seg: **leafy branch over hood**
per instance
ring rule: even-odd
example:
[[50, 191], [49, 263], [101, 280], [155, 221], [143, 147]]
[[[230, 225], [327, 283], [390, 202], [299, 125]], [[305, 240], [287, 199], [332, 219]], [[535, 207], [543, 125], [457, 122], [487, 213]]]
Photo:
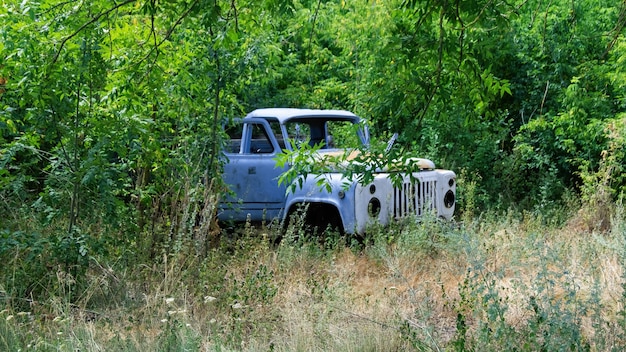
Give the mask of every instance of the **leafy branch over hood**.
[[342, 185], [345, 190], [355, 182], [362, 185], [371, 183], [377, 174], [388, 173], [394, 186], [398, 186], [406, 175], [412, 176], [413, 172], [435, 169], [435, 164], [430, 160], [416, 157], [404, 152], [400, 149], [387, 148], [383, 145], [335, 150], [325, 150], [322, 143], [311, 146], [303, 142], [297, 150], [285, 150], [276, 157], [277, 166], [283, 168], [287, 167], [285, 172], [278, 179], [279, 184], [288, 185], [287, 192], [294, 192], [297, 187], [301, 189], [309, 175], [313, 176], [319, 188], [331, 192], [332, 186], [327, 175], [335, 173], [342, 174], [344, 181]]

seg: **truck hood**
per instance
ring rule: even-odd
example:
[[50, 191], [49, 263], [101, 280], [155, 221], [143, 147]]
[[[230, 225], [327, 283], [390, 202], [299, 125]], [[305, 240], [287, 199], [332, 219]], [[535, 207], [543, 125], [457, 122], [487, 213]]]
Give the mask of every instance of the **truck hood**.
[[[403, 171], [408, 169], [431, 170], [435, 169], [435, 164], [431, 160], [422, 158], [410, 157], [403, 160], [394, 159], [389, 164], [382, 168], [378, 168], [377, 172], [394, 172]], [[348, 164], [352, 162], [356, 162], [361, 163], [358, 160], [361, 153], [359, 150], [327, 150], [323, 151], [319, 151], [315, 158], [317, 161], [326, 162], [333, 159], [336, 160], [342, 160], [335, 167], [336, 171], [341, 171], [341, 169], [345, 169]]]

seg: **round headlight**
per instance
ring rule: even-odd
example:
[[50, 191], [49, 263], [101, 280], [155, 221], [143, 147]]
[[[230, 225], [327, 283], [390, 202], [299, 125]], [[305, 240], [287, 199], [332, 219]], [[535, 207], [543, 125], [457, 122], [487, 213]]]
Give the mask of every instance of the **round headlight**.
[[451, 178], [452, 179], [449, 179], [448, 183], [449, 187], [453, 187], [455, 180]]
[[380, 214], [381, 208], [381, 204], [379, 199], [375, 197], [374, 197], [369, 201], [368, 206], [368, 212], [371, 218], [372, 217], [376, 217]]
[[444, 204], [446, 208], [451, 208], [455, 203], [455, 193], [450, 190], [448, 190], [444, 196]]
[[370, 194], [374, 194], [376, 191], [376, 186], [373, 184], [371, 184], [369, 188], [369, 190]]

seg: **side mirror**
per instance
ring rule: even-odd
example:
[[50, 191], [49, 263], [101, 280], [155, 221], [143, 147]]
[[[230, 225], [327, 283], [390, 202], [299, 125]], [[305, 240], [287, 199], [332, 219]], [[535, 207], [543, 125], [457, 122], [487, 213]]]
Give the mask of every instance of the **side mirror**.
[[387, 144], [387, 146], [385, 150], [385, 154], [389, 153], [398, 137], [398, 133], [397, 132], [393, 134], [393, 135], [390, 139]]
[[369, 146], [370, 142], [370, 134], [369, 127], [367, 124], [363, 124], [363, 132], [362, 130], [364, 143], [367, 146]]

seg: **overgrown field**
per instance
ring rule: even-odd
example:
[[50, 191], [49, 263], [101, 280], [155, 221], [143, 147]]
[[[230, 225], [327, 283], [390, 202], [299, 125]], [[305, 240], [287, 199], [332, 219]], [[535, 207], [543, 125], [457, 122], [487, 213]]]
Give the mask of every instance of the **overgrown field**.
[[409, 221], [386, 228], [373, 228], [365, 243], [346, 243], [346, 239], [329, 233], [324, 240], [307, 238], [298, 226], [290, 229], [280, 244], [271, 243], [274, 227], [244, 227], [237, 236], [222, 236], [219, 247], [202, 252], [192, 239], [178, 238], [151, 261], [141, 262], [130, 249], [88, 259], [83, 273], [60, 263], [41, 263], [41, 259], [52, 255], [19, 245], [25, 236], [3, 232], [2, 264], [0, 288], [0, 350], [126, 351], [319, 351], [324, 350], [357, 351], [451, 350], [455, 351], [620, 350], [626, 345], [626, 294], [625, 290], [626, 226], [622, 204], [614, 204], [610, 224], [602, 229], [592, 226], [590, 212], [562, 210], [549, 218], [536, 212], [494, 212], [461, 219], [451, 223], [426, 218], [419, 222]]
[[[626, 350], [626, 221], [623, 205], [626, 186], [626, 0], [568, 0], [458, 1], [166, 0], [0, 0], [0, 351], [331, 351], [372, 350], [495, 351]], [[277, 225], [242, 226], [234, 233], [221, 232], [215, 221], [216, 202], [228, 193], [223, 177], [228, 124], [254, 110], [265, 106], [350, 110], [367, 121], [371, 144], [363, 155], [426, 158], [457, 174], [456, 218], [452, 223], [412, 218], [387, 228], [373, 227], [363, 242], [328, 233], [324, 238], [310, 238], [296, 220], [283, 241], [276, 244]], [[308, 160], [287, 173], [315, 174]], [[373, 162], [364, 174], [389, 167]], [[347, 180], [357, 167], [343, 170]]]

